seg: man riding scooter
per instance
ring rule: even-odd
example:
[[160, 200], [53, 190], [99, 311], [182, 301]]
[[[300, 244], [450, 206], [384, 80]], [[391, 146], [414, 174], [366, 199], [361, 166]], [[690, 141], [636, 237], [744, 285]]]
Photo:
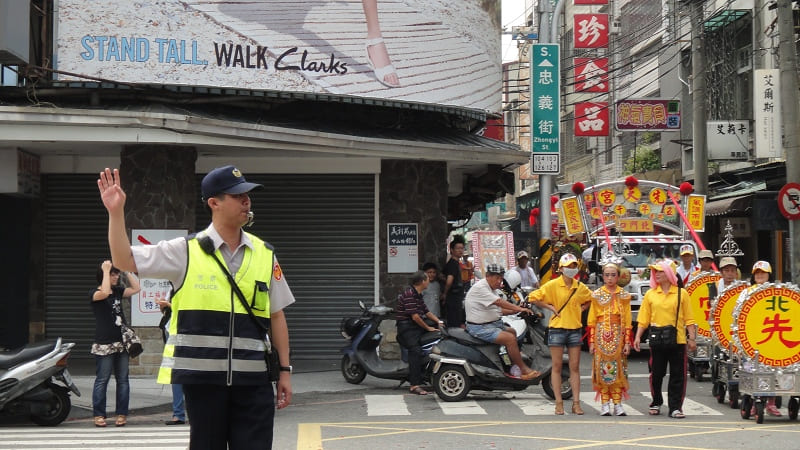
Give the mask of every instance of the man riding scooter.
[[485, 278], [477, 282], [468, 292], [465, 299], [466, 321], [466, 331], [474, 337], [490, 343], [494, 343], [505, 346], [512, 362], [520, 368], [521, 379], [526, 380], [534, 379], [541, 374], [537, 371], [532, 369], [524, 363], [518, 346], [516, 333], [514, 329], [505, 325], [501, 320], [503, 315], [518, 313], [534, 314], [530, 309], [521, 307], [502, 299], [495, 291], [502, 286], [504, 270], [499, 264], [489, 264], [485, 270]]

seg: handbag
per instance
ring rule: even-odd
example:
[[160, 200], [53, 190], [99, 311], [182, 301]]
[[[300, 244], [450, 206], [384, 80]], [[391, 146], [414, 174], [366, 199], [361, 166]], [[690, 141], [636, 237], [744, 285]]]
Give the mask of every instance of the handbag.
[[269, 380], [276, 383], [280, 378], [280, 361], [278, 351], [272, 346], [271, 327], [267, 327], [256, 318], [238, 285], [230, 273], [225, 266], [216, 255], [212, 239], [208, 235], [197, 240], [203, 251], [212, 256], [226, 276], [229, 283], [255, 325], [264, 332], [264, 341], [266, 348], [264, 356], [268, 371]]
[[681, 296], [681, 287], [678, 290], [678, 301], [676, 315], [675, 326], [670, 325], [661, 327], [650, 326], [648, 330], [648, 341], [650, 346], [668, 346], [677, 344], [677, 325], [679, 316]]
[[143, 353], [143, 347], [141, 343], [141, 340], [133, 329], [123, 322], [120, 326], [122, 334], [122, 343], [131, 358], [135, 358]]

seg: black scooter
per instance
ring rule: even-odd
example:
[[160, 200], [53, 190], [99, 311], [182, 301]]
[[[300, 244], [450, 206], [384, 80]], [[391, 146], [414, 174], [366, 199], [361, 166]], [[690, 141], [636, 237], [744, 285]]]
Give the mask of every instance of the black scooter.
[[[552, 366], [550, 352], [545, 340], [546, 323], [542, 320], [544, 316], [534, 307], [536, 314], [523, 316], [527, 328], [521, 335], [516, 327], [521, 343], [520, 347], [524, 360], [531, 368], [540, 372], [540, 377], [529, 380], [508, 376], [511, 364], [507, 354], [501, 353], [501, 346], [476, 339], [460, 328], [449, 328], [443, 331], [443, 336], [440, 342], [434, 346], [430, 355], [432, 362], [432, 382], [434, 390], [442, 400], [453, 402], [463, 400], [471, 390], [502, 391], [521, 391], [532, 385], [542, 384], [545, 394], [552, 399], [555, 398], [551, 380]], [[567, 359], [565, 355], [562, 370], [562, 399], [570, 399], [573, 393], [568, 381], [570, 374]], [[523, 300], [521, 305], [527, 307], [531, 307]], [[522, 299], [526, 296], [517, 296]]]
[[[391, 318], [392, 309], [384, 305], [374, 305], [367, 308], [362, 301], [358, 301], [362, 312], [360, 317], [343, 318], [340, 325], [340, 330], [344, 338], [348, 340], [348, 344], [342, 348], [341, 372], [347, 383], [358, 384], [364, 380], [367, 374], [380, 378], [398, 380], [402, 383], [408, 380], [409, 371], [407, 355], [407, 351], [401, 347], [401, 360], [381, 360], [379, 348], [384, 336], [379, 329], [379, 325], [383, 320]], [[425, 333], [421, 338], [423, 353], [427, 355], [431, 349], [442, 337], [439, 331]], [[424, 372], [427, 378], [429, 361], [426, 356]]]

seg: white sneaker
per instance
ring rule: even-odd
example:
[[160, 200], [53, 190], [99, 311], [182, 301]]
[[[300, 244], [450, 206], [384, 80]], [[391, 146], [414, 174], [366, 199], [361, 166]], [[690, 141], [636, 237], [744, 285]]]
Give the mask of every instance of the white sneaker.
[[622, 405], [623, 404], [615, 404], [614, 407], [614, 415], [617, 416], [625, 416], [627, 415]]
[[611, 416], [611, 410], [610, 403], [603, 403], [601, 409], [601, 416]]

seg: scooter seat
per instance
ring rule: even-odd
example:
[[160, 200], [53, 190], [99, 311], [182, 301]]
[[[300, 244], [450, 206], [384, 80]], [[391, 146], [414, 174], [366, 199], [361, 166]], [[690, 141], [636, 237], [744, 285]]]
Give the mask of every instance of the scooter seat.
[[46, 341], [29, 345], [13, 350], [0, 352], [0, 369], [7, 370], [20, 364], [26, 362], [31, 361], [52, 351], [55, 347], [55, 341]]
[[469, 345], [486, 345], [490, 343], [474, 337], [467, 332], [463, 329], [458, 327], [454, 327], [452, 328], [448, 328], [448, 332], [449, 336], [453, 338], [462, 343]]

